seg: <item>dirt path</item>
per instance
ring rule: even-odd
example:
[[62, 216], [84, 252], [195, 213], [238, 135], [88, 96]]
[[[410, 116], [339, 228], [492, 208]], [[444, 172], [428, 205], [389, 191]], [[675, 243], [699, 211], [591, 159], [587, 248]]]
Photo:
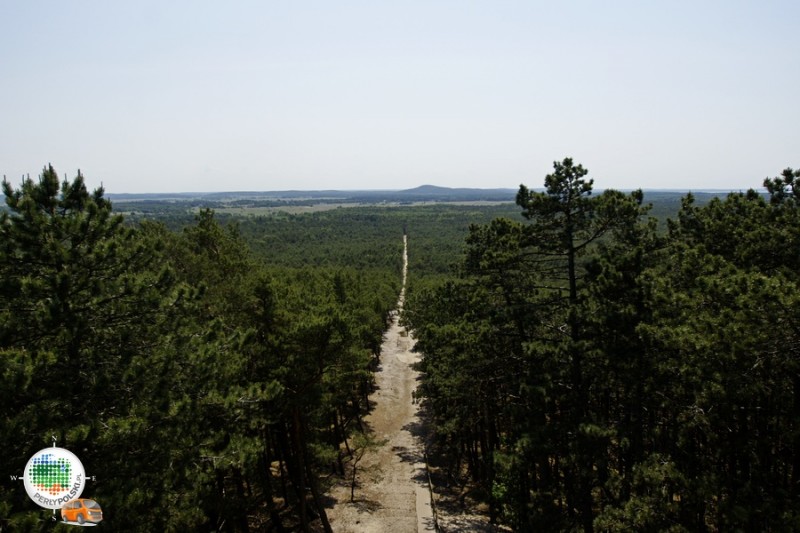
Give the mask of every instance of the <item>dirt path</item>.
[[356, 490], [354, 503], [350, 503], [350, 487], [347, 481], [334, 485], [328, 495], [336, 502], [327, 512], [334, 533], [409, 533], [435, 530], [421, 440], [422, 429], [418, 414], [418, 405], [414, 402], [412, 392], [416, 388], [418, 375], [411, 365], [417, 361], [417, 354], [411, 352], [414, 342], [405, 329], [398, 325], [398, 318], [404, 302], [407, 267], [407, 241], [404, 235], [404, 250], [403, 285], [391, 326], [385, 335], [380, 357], [380, 367], [376, 375], [377, 390], [370, 398], [376, 404], [366, 420], [379, 442], [385, 440], [385, 444], [367, 453], [359, 466], [359, 486]]

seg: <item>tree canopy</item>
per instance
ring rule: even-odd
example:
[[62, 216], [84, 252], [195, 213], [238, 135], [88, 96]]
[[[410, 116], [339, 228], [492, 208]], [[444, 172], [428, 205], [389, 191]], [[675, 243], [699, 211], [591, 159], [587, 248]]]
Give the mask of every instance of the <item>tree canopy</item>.
[[[89, 193], [81, 175], [60, 182], [54, 168], [47, 166], [38, 180], [25, 180], [18, 189], [4, 181], [7, 209], [0, 214], [0, 387], [4, 416], [0, 421], [0, 436], [10, 474], [22, 474], [27, 458], [56, 438], [59, 445], [75, 451], [93, 478], [86, 490], [106, 508], [105, 526], [117, 531], [258, 530], [329, 529], [321, 496], [323, 471], [342, 471], [349, 449], [342, 444], [361, 431], [373, 367], [388, 314], [396, 299], [399, 275], [342, 268], [273, 268], [253, 256], [235, 225], [221, 226], [210, 209], [197, 212], [195, 223], [177, 233], [152, 220], [133, 227], [115, 214], [102, 189]], [[0, 489], [0, 528], [24, 531], [50, 531], [49, 517], [14, 487]]]
[[659, 231], [639, 190], [629, 194], [608, 190], [595, 197], [587, 170], [568, 158], [556, 163], [541, 193], [521, 185], [517, 198], [523, 220], [499, 219], [471, 228], [459, 276], [415, 295], [409, 303], [405, 319], [416, 331], [424, 376], [422, 389], [440, 453], [448, 458], [453, 481], [481, 487], [493, 519], [517, 530], [670, 530], [792, 530], [798, 528], [798, 507], [800, 374], [797, 367], [797, 216], [796, 171], [787, 168], [778, 178], [766, 180], [767, 197], [754, 191], [732, 194], [697, 208], [690, 194], [666, 232]]
[[[656, 220], [642, 192], [596, 191], [587, 169], [568, 158], [555, 162], [540, 191], [520, 186], [515, 207], [429, 206], [394, 210], [374, 207], [293, 216], [220, 217], [211, 209], [195, 209], [190, 223], [132, 222], [115, 212], [103, 190], [88, 191], [82, 174], [62, 181], [49, 165], [36, 180], [2, 184], [7, 208], [0, 212], [0, 438], [9, 475], [20, 475], [29, 456], [53, 442], [76, 452], [93, 477], [86, 490], [108, 510], [104, 522], [113, 530], [331, 531], [325, 515], [325, 483], [353, 473], [373, 437], [364, 421], [383, 334], [400, 288], [401, 234], [410, 233], [410, 286], [402, 320], [415, 332], [423, 376], [419, 392], [434, 439], [429, 453], [440, 460], [452, 486], [487, 503], [491, 520], [516, 530], [653, 531], [800, 530], [800, 287], [796, 281], [800, 263], [800, 172], [789, 168], [763, 183], [766, 192], [751, 190], [710, 199], [687, 193], [666, 224]], [[62, 531], [14, 485], [0, 485], [0, 530]]]

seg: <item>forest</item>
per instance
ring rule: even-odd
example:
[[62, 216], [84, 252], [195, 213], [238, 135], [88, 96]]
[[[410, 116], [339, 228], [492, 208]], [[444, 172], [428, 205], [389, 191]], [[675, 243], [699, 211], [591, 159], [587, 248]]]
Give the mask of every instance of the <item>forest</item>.
[[491, 520], [519, 531], [790, 531], [800, 530], [800, 369], [798, 365], [800, 293], [796, 282], [800, 256], [800, 172], [787, 169], [778, 177], [765, 180], [766, 195], [750, 190], [696, 205], [691, 194], [684, 196], [680, 210], [661, 232], [639, 190], [628, 194], [610, 190], [593, 196], [593, 183], [582, 166], [566, 158], [545, 179], [545, 191], [535, 192], [522, 185], [516, 199], [520, 215], [471, 226], [457, 276], [413, 293], [405, 320], [415, 333], [422, 359], [424, 401], [451, 476], [475, 487], [489, 506]]
[[0, 365], [3, 415], [0, 424], [5, 479], [0, 488], [0, 530], [47, 531], [69, 530], [31, 502], [19, 481], [8, 482], [9, 475], [21, 475], [29, 456], [53, 442], [78, 454], [91, 480], [84, 493], [101, 503], [105, 513], [101, 526], [111, 531], [255, 531], [330, 530], [321, 498], [326, 478], [343, 471], [351, 440], [364, 430], [361, 422], [372, 385], [371, 373], [390, 309], [394, 307], [400, 287], [402, 225], [381, 242], [364, 244], [390, 257], [373, 266], [358, 268], [335, 263], [310, 267], [267, 263], [255, 257], [235, 223], [219, 224], [211, 210], [198, 210], [192, 222], [176, 232], [151, 219], [130, 226], [99, 190], [89, 192], [81, 175], [62, 183], [51, 166], [36, 180], [25, 180], [18, 189], [4, 182], [7, 209], [0, 215]]
[[423, 378], [418, 392], [433, 438], [430, 450], [452, 484], [487, 505], [490, 521], [518, 531], [790, 531], [800, 529], [800, 369], [796, 360], [800, 339], [800, 292], [795, 281], [800, 262], [800, 171], [788, 170], [763, 182], [766, 192], [661, 197], [607, 189], [597, 193], [585, 167], [566, 159], [555, 163], [541, 190], [520, 186], [515, 202], [488, 205], [360, 206], [300, 214], [281, 213], [235, 216], [198, 205], [124, 216], [100, 189], [88, 191], [83, 175], [61, 180], [52, 166], [16, 187], [4, 180], [5, 209], [0, 214], [0, 391], [4, 416], [0, 420], [5, 476], [0, 488], [0, 531], [67, 531], [34, 505], [11, 475], [20, 475], [31, 454], [55, 442], [79, 455], [90, 477], [86, 493], [104, 504], [103, 527], [111, 531], [329, 531], [324, 494], [332, 480], [345, 477], [364, 435], [382, 336], [401, 287], [402, 235], [409, 234], [409, 289], [403, 320], [416, 337]]

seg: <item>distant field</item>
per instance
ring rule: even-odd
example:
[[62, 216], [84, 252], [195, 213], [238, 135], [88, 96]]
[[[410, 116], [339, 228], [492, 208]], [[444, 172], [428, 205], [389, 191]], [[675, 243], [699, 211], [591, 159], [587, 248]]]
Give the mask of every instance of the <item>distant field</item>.
[[[262, 216], [276, 213], [299, 214], [327, 211], [341, 208], [360, 207], [369, 204], [353, 203], [319, 203], [321, 204], [304, 205], [264, 206], [222, 206], [214, 208], [216, 213], [237, 216]], [[202, 207], [197, 207], [193, 210], [198, 211]]]
[[516, 191], [511, 189], [457, 189], [429, 186], [424, 186], [400, 191], [337, 191], [333, 190], [315, 191], [288, 191], [189, 193], [165, 194], [109, 194], [115, 211], [135, 219], [144, 218], [181, 218], [203, 209], [213, 209], [216, 213], [232, 216], [267, 216], [278, 213], [289, 214], [315, 213], [342, 208], [354, 208], [372, 206], [388, 207], [417, 206], [436, 204], [463, 205], [494, 205], [514, 202]]
[[[266, 192], [195, 193], [175, 194], [109, 195], [116, 212], [126, 215], [133, 221], [141, 219], [154, 218], [169, 221], [171, 225], [180, 225], [202, 209], [213, 209], [217, 214], [227, 217], [249, 217], [312, 214], [346, 208], [352, 209], [373, 207], [386, 208], [417, 207], [437, 205], [485, 207], [499, 206], [514, 203], [516, 191], [508, 189], [487, 190], [479, 189], [451, 189], [436, 187], [421, 187], [405, 191], [300, 191]], [[652, 203], [651, 215], [664, 222], [667, 218], [676, 216], [686, 191], [645, 191], [645, 203]], [[713, 192], [694, 192], [696, 205], [703, 205], [712, 198], [726, 196], [726, 191]]]
[[[276, 213], [299, 214], [320, 212], [343, 208], [378, 207], [394, 208], [439, 205], [468, 206], [493, 206], [513, 203], [512, 202], [484, 201], [454, 201], [450, 202], [428, 201], [417, 201], [415, 202], [386, 202], [366, 203], [362, 202], [346, 203], [322, 203], [310, 205], [251, 206], [222, 206], [214, 208], [216, 213], [237, 216], [262, 216]], [[196, 207], [194, 211], [199, 211], [200, 207]]]

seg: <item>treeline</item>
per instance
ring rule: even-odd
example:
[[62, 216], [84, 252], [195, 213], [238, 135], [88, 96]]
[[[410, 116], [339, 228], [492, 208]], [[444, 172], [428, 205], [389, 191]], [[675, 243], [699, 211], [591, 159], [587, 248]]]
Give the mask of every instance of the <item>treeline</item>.
[[[221, 225], [210, 210], [200, 211], [193, 223], [177, 233], [152, 220], [133, 226], [113, 212], [101, 189], [89, 193], [81, 176], [61, 183], [51, 166], [36, 180], [25, 180], [18, 189], [4, 181], [7, 209], [0, 214], [0, 438], [4, 479], [21, 474], [29, 457], [53, 441], [77, 454], [91, 477], [83, 496], [95, 498], [104, 508], [104, 527], [113, 531], [246, 531], [329, 530], [321, 497], [328, 476], [343, 473], [352, 439], [367, 428], [361, 424], [386, 321], [399, 292], [400, 276], [396, 269], [373, 268], [269, 266], [252, 254], [236, 224]], [[53, 531], [50, 513], [33, 505], [19, 482], [4, 481], [0, 488], [0, 530]], [[400, 242], [401, 228], [384, 238]]]
[[488, 501], [492, 521], [510, 525], [515, 531], [795, 531], [800, 529], [800, 340], [800, 171], [785, 170], [778, 178], [766, 180], [767, 196], [750, 191], [713, 199], [699, 208], [687, 194], [676, 219], [660, 232], [639, 191], [628, 194], [607, 190], [595, 196], [586, 169], [565, 158], [546, 179], [544, 193], [521, 187], [516, 200], [523, 219], [500, 218], [471, 228], [458, 274], [434, 287], [412, 292], [404, 319], [415, 332], [422, 358], [424, 404], [452, 480]]
[[247, 216], [221, 219], [235, 222], [256, 256], [270, 265], [294, 267], [307, 266], [332, 266], [362, 269], [383, 268], [394, 270], [399, 278], [402, 267], [402, 232], [409, 234], [409, 275], [413, 278], [451, 274], [454, 266], [464, 249], [464, 237], [471, 224], [487, 222], [498, 216], [515, 213], [514, 203], [487, 206], [451, 205], [440, 204], [425, 206], [370, 206], [342, 208], [303, 214], [276, 214], [265, 216]]

